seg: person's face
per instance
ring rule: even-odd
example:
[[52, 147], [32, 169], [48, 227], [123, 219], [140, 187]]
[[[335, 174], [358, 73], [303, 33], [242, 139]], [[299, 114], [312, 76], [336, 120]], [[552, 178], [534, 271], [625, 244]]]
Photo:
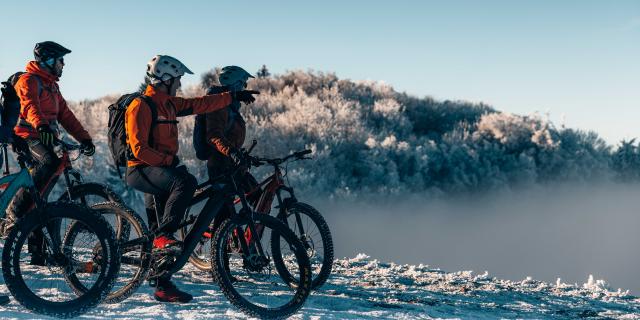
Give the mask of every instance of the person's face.
[[62, 57], [55, 59], [54, 68], [55, 71], [57, 76], [60, 77], [62, 74], [65, 63], [64, 62], [64, 58]]

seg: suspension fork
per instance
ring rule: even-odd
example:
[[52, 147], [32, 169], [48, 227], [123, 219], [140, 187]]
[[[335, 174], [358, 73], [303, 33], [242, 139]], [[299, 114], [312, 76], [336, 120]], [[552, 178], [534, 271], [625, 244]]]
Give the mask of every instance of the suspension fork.
[[[239, 196], [242, 206], [241, 213], [245, 212], [244, 213], [248, 215], [248, 226], [251, 237], [250, 240], [259, 239], [255, 242], [257, 249], [258, 255], [264, 257], [266, 256], [260, 240], [261, 236], [257, 232], [256, 227], [254, 221], [254, 211], [249, 205], [243, 190], [240, 190], [240, 192], [236, 192]], [[242, 250], [244, 256], [248, 256], [249, 252], [249, 246], [245, 234], [240, 227], [236, 227], [235, 233], [236, 233], [238, 238], [243, 240], [240, 243]], [[234, 191], [239, 191], [235, 180], [232, 175], [230, 180]]]
[[[69, 174], [67, 170], [64, 170], [63, 173], [64, 178], [66, 187], [66, 191], [69, 200], [70, 200], [74, 199], [72, 198], [71, 189], [73, 185], [69, 176]], [[86, 200], [84, 197], [81, 197], [80, 200], [83, 205], [87, 205]]]
[[[292, 188], [286, 186], [282, 186], [277, 190], [276, 194], [279, 205], [280, 215], [283, 222], [289, 227], [287, 216], [287, 212], [291, 205], [297, 202]], [[295, 222], [297, 226], [301, 236], [305, 234], [305, 232], [301, 217], [299, 212], [294, 212]], [[289, 193], [290, 197], [283, 200], [281, 194], [282, 191]]]
[[[72, 200], [71, 188], [75, 185], [71, 180], [69, 170], [72, 169], [71, 162], [68, 154], [65, 150], [60, 160], [60, 166], [57, 168], [56, 173], [58, 175], [63, 175], [65, 180], [66, 188], [66, 192], [69, 200]], [[86, 199], [82, 196], [80, 200], [83, 205], [87, 205]]]

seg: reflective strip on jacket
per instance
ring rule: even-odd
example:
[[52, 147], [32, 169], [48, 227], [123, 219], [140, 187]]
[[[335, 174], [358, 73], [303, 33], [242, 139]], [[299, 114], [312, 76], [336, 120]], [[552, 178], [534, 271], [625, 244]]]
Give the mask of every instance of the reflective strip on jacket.
[[[135, 99], [128, 107], [125, 116], [125, 127], [127, 135], [127, 142], [135, 158], [126, 164], [131, 167], [145, 164], [151, 166], [170, 166], [178, 151], [178, 129], [176, 123], [156, 123], [152, 132], [153, 144], [149, 145], [149, 132], [152, 122], [152, 114], [150, 109], [142, 99]], [[224, 93], [194, 98], [173, 97], [163, 92], [156, 91], [154, 86], [148, 85], [144, 94], [152, 99], [157, 108], [157, 121], [175, 121], [179, 117], [216, 111], [224, 108], [231, 103], [232, 99], [229, 93]]]
[[41, 125], [56, 121], [70, 134], [78, 141], [90, 140], [91, 137], [68, 107], [67, 103], [61, 94], [57, 82], [59, 78], [43, 69], [36, 61], [30, 61], [26, 67], [26, 73], [21, 76], [15, 85], [15, 89], [20, 100], [20, 118], [28, 123], [31, 126], [19, 125], [14, 128], [15, 134], [23, 138], [39, 138], [36, 128]]

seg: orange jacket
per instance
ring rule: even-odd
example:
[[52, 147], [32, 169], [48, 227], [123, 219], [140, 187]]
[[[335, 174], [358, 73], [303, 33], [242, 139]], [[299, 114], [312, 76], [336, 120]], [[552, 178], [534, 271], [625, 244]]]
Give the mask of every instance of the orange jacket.
[[[207, 140], [217, 151], [227, 157], [232, 148], [238, 149], [241, 148], [244, 143], [246, 134], [246, 126], [240, 115], [236, 116], [233, 123], [227, 132], [230, 108], [224, 108], [224, 109], [214, 112], [206, 114], [206, 136]], [[214, 162], [217, 157], [214, 157]]]
[[[133, 101], [127, 109], [125, 116], [125, 128], [127, 136], [127, 141], [136, 160], [128, 160], [129, 167], [145, 164], [151, 166], [170, 166], [178, 151], [178, 129], [176, 123], [156, 123], [152, 131], [153, 145], [149, 145], [149, 132], [152, 121], [152, 115], [151, 110], [142, 99], [138, 98]], [[175, 121], [177, 117], [212, 112], [224, 108], [231, 103], [232, 99], [229, 93], [224, 93], [196, 98], [188, 98], [174, 97], [162, 92], [156, 91], [154, 87], [149, 85], [144, 94], [152, 99], [157, 108], [157, 121]]]
[[80, 142], [91, 139], [90, 135], [83, 127], [69, 108], [65, 100], [60, 93], [57, 82], [59, 78], [43, 69], [40, 66], [36, 61], [30, 61], [26, 67], [26, 73], [22, 75], [16, 83], [15, 87], [17, 94], [20, 99], [20, 118], [30, 125], [18, 124], [14, 129], [15, 134], [23, 138], [39, 138], [36, 128], [41, 125], [57, 120], [64, 129]]

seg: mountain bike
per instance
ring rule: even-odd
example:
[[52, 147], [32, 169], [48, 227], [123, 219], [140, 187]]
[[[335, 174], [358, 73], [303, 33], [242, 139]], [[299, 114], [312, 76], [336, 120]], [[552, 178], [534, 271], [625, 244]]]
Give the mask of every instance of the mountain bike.
[[[5, 170], [4, 175], [0, 180], [0, 189], [4, 189], [0, 195], [0, 217], [5, 218], [5, 213], [10, 201], [18, 191], [24, 188], [35, 202], [28, 211], [19, 217], [8, 233], [2, 252], [2, 270], [5, 283], [13, 297], [26, 308], [37, 313], [65, 318], [74, 317], [86, 312], [101, 302], [111, 289], [120, 267], [120, 254], [113, 230], [107, 221], [98, 213], [80, 204], [68, 202], [47, 202], [36, 188], [27, 166], [33, 166], [33, 161], [28, 152], [18, 150], [18, 161], [21, 171], [10, 175], [6, 142], [1, 149], [4, 155]], [[43, 262], [31, 266], [31, 254], [27, 252], [26, 240], [32, 232], [42, 232], [44, 241]], [[81, 225], [87, 232], [76, 241], [82, 246], [62, 246], [59, 228], [68, 226], [73, 223]], [[70, 274], [76, 274], [88, 290], [79, 296], [67, 284]], [[82, 262], [88, 254], [95, 257], [94, 272], [85, 273], [87, 265]], [[85, 251], [86, 246], [93, 248], [90, 252]]]
[[[122, 263], [138, 267], [147, 264], [146, 259], [151, 259], [150, 270], [146, 278], [152, 281], [167, 274], [174, 274], [184, 266], [206, 231], [212, 231], [211, 253], [214, 264], [212, 270], [213, 278], [229, 301], [248, 315], [263, 318], [283, 318], [291, 315], [301, 308], [310, 292], [311, 284], [311, 275], [309, 259], [304, 246], [292, 231], [278, 219], [262, 214], [255, 214], [244, 196], [245, 192], [234, 179], [238, 171], [243, 170], [242, 166], [238, 166], [217, 178], [201, 184], [191, 202], [190, 207], [204, 201], [204, 206], [198, 216], [187, 215], [177, 228], [188, 228], [182, 242], [182, 250], [175, 254], [150, 249], [150, 243], [158, 233], [157, 231], [120, 243], [123, 254], [128, 256], [122, 259]], [[237, 195], [242, 207], [230, 217], [213, 224], [219, 226], [214, 230], [210, 230], [210, 226], [224, 206], [232, 207], [233, 200]], [[121, 301], [133, 293], [133, 290], [110, 294], [108, 298]], [[295, 284], [286, 283], [280, 274], [285, 272], [291, 273], [296, 280]], [[137, 283], [144, 281], [146, 276], [142, 273], [130, 280]], [[71, 227], [65, 237], [73, 237], [79, 228]], [[273, 250], [279, 251], [280, 258], [274, 259]], [[157, 216], [162, 216], [158, 205], [156, 206]], [[246, 233], [260, 236], [247, 237]], [[76, 287], [81, 293], [83, 288]]]
[[[328, 225], [320, 213], [310, 205], [298, 201], [294, 194], [294, 189], [285, 183], [285, 178], [287, 174], [287, 162], [310, 159], [306, 155], [310, 154], [312, 150], [305, 150], [292, 153], [282, 158], [271, 158], [251, 157], [250, 162], [253, 166], [270, 165], [275, 172], [261, 182], [245, 195], [248, 199], [255, 195], [259, 196], [258, 200], [253, 204], [255, 211], [262, 214], [270, 214], [274, 199], [277, 199], [277, 212], [276, 217], [285, 223], [293, 231], [303, 244], [310, 258], [312, 273], [312, 289], [317, 289], [325, 283], [331, 272], [334, 255], [332, 236]], [[190, 262], [199, 269], [203, 271], [211, 271], [211, 265], [209, 249], [212, 232], [209, 230], [204, 233], [201, 240], [190, 258]], [[290, 274], [284, 271], [282, 275], [287, 282], [294, 283], [296, 279]], [[282, 259], [276, 248], [274, 259]], [[234, 203], [239, 203], [241, 198], [237, 197]], [[181, 230], [183, 234], [187, 230]]]

